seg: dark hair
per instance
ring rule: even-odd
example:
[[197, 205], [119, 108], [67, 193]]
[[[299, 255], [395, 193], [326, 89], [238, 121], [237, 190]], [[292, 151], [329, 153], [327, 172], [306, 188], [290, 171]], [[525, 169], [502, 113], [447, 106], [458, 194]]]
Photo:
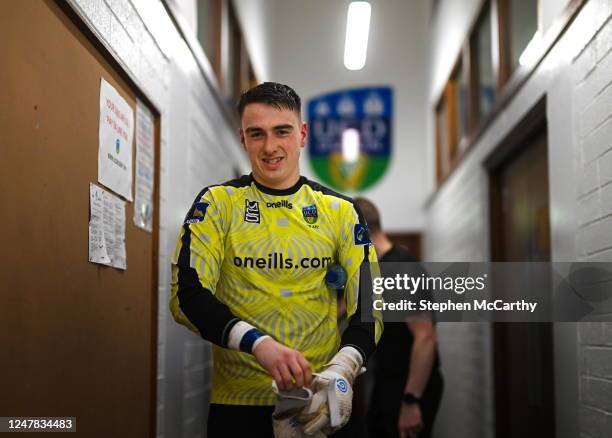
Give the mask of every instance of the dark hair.
[[381, 231], [381, 222], [379, 213], [377, 208], [372, 202], [365, 198], [360, 197], [353, 200], [361, 211], [365, 219], [369, 229], [372, 233], [375, 232]]
[[272, 82], [265, 82], [246, 91], [241, 95], [237, 105], [238, 112], [241, 118], [245, 108], [248, 104], [255, 103], [261, 103], [272, 106], [278, 109], [286, 109], [294, 111], [301, 117], [301, 100], [297, 93], [290, 87], [283, 84]]

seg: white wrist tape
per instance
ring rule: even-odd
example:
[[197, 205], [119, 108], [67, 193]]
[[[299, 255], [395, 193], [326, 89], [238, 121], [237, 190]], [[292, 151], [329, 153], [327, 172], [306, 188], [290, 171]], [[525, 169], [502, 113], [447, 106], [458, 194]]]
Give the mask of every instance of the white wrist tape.
[[351, 346], [345, 346], [340, 349], [327, 365], [327, 369], [339, 373], [349, 380], [350, 384], [352, 385], [356, 377], [366, 371], [362, 366], [363, 364], [363, 358], [360, 352], [355, 348]]
[[256, 346], [262, 341], [269, 336], [265, 335], [252, 325], [244, 321], [239, 321], [231, 328], [228, 338], [228, 348], [235, 350], [251, 353]]
[[358, 365], [358, 367], [362, 367], [363, 363], [363, 358], [360, 352], [355, 347], [351, 346], [344, 346], [338, 351], [340, 352], [344, 352], [348, 354], [351, 358], [353, 358]]

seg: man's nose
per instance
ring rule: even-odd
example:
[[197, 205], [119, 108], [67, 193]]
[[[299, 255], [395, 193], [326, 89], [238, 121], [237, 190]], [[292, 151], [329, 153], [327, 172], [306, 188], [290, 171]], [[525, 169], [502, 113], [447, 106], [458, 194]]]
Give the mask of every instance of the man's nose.
[[263, 150], [264, 154], [271, 154], [275, 152], [277, 147], [276, 146], [275, 140], [269, 136], [268, 135], [264, 141]]

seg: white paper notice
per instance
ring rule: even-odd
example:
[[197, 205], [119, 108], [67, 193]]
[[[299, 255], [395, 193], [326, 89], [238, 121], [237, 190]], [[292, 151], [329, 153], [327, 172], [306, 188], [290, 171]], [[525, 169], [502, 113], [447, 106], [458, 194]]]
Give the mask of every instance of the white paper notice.
[[126, 269], [125, 227], [126, 221], [125, 202], [109, 193], [108, 194], [113, 200], [114, 206], [114, 250], [111, 256], [112, 262], [112, 266], [121, 269]]
[[98, 170], [98, 181], [102, 184], [131, 201], [132, 197], [132, 143], [134, 127], [134, 112], [129, 105], [109, 83], [101, 78], [100, 98], [99, 141]]
[[112, 262], [107, 251], [106, 242], [104, 236], [104, 223], [103, 219], [104, 205], [104, 190], [95, 185], [90, 183], [90, 210], [89, 233], [89, 261], [95, 263], [108, 265]]
[[136, 113], [136, 166], [135, 189], [134, 216], [133, 218], [135, 225], [150, 232], [152, 232], [153, 203], [154, 163], [154, 138], [153, 117], [150, 111], [142, 102], [138, 101]]
[[103, 264], [126, 270], [125, 227], [125, 201], [95, 185], [90, 183], [90, 206], [91, 214], [89, 226], [89, 259], [91, 262]]

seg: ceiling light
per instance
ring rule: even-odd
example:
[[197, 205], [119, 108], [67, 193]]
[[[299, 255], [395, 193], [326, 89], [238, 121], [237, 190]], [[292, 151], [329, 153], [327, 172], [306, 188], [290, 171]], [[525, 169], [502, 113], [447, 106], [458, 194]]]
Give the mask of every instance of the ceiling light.
[[359, 70], [364, 67], [366, 59], [371, 11], [371, 6], [369, 2], [363, 1], [355, 1], [350, 3], [348, 10], [344, 57], [344, 64], [347, 69], [352, 70]]
[[358, 130], [353, 128], [350, 128], [343, 131], [342, 136], [342, 152], [343, 160], [348, 163], [353, 163], [357, 161], [359, 157], [360, 151], [360, 136]]

